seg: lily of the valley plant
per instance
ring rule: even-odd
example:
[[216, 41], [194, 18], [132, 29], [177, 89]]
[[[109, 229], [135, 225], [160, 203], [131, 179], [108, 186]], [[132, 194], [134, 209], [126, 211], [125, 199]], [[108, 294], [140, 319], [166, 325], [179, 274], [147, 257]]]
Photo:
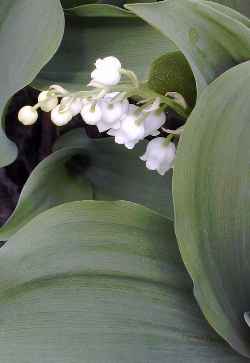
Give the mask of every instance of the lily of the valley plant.
[[[91, 74], [91, 81], [88, 86], [94, 87], [89, 91], [70, 92], [59, 85], [51, 85], [47, 91], [42, 91], [38, 97], [38, 103], [33, 106], [26, 106], [22, 107], [18, 114], [19, 121], [26, 125], [32, 125], [38, 120], [38, 115], [37, 108], [45, 112], [51, 112], [51, 121], [57, 126], [63, 126], [69, 123], [75, 115], [81, 114], [82, 118], [86, 124], [96, 126], [99, 132], [105, 132], [114, 137], [116, 143], [125, 145], [128, 149], [133, 149], [137, 143], [149, 136], [159, 136], [161, 127], [166, 123], [166, 118], [165, 109], [170, 106], [182, 115], [186, 115], [185, 110], [187, 107], [184, 97], [176, 92], [167, 92], [165, 96], [158, 94], [139, 81], [135, 73], [130, 70], [123, 69], [119, 60], [115, 56], [110, 56], [103, 59], [98, 59], [95, 63], [95, 68]], [[146, 162], [146, 167], [151, 170], [157, 170], [162, 176], [172, 167], [175, 156], [175, 145], [171, 140], [176, 134], [175, 130], [173, 135], [170, 130], [162, 129], [170, 134], [166, 137], [157, 137], [148, 143], [145, 154], [141, 156], [141, 159]], [[129, 103], [128, 97], [141, 97], [137, 105]], [[120, 82], [122, 75], [127, 78], [127, 82]], [[59, 96], [61, 99], [60, 105], [58, 100]]]
[[[0, 131], [0, 164], [6, 174], [14, 174], [18, 154], [17, 145], [7, 137], [9, 130], [18, 127], [28, 133], [42, 125], [57, 138], [51, 152], [36, 165], [22, 189], [16, 208], [0, 230], [0, 308], [0, 358], [5, 363], [250, 363], [250, 266], [250, 175], [249, 171], [250, 109], [250, 3], [245, 0], [167, 0], [149, 3], [97, 2], [81, 0], [1, 0], [0, 5], [0, 112], [2, 120]], [[28, 85], [39, 91], [36, 102], [31, 101], [19, 107], [15, 117], [20, 123], [9, 125], [15, 99], [11, 96]], [[34, 152], [33, 138], [29, 138], [25, 147], [27, 153]]]

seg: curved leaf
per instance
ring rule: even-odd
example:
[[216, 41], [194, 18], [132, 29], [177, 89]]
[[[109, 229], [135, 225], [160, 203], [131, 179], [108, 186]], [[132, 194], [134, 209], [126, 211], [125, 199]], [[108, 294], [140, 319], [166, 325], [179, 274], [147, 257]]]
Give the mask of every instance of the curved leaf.
[[76, 129], [66, 134], [58, 140], [55, 148], [77, 147], [82, 149], [82, 158], [76, 158], [74, 165], [83, 174], [86, 179], [90, 181], [94, 191], [94, 199], [101, 200], [117, 200], [122, 199], [142, 204], [155, 210], [163, 214], [173, 221], [172, 184], [171, 186], [172, 176], [171, 171], [163, 177], [154, 172], [147, 170], [145, 164], [138, 158], [145, 152], [146, 142], [142, 142], [133, 150], [129, 150], [122, 146], [115, 143], [113, 138], [91, 139], [84, 137], [83, 129]]
[[151, 65], [148, 80], [148, 84], [150, 88], [164, 95], [168, 92], [177, 92], [181, 94], [184, 98], [189, 106], [194, 107], [196, 100], [196, 85], [193, 73], [186, 59], [183, 54], [179, 50], [174, 52], [170, 52], [156, 59]]
[[68, 203], [50, 210], [38, 216], [15, 235], [0, 251], [0, 300], [1, 318], [0, 343], [1, 353], [5, 363], [29, 363], [33, 362], [78, 363], [86, 362], [97, 363], [149, 362], [190, 363], [242, 363], [246, 361], [223, 344], [207, 325], [189, 291], [190, 283], [182, 264], [177, 247], [171, 222], [143, 207], [129, 203], [119, 202], [100, 202], [89, 201]]
[[[1, 55], [0, 84], [0, 122], [3, 127], [4, 121], [4, 110], [7, 103], [10, 98], [14, 93], [28, 84], [34, 79], [37, 74], [53, 55], [58, 47], [62, 38], [64, 27], [64, 18], [62, 8], [59, 0], [11, 0], [1, 0], [0, 7], [0, 33]], [[0, 167], [10, 164], [15, 160], [17, 153], [17, 148], [6, 136], [0, 124]]]
[[249, 1], [243, 0], [215, 0], [219, 3], [226, 6], [230, 7], [243, 14], [249, 17], [250, 17], [250, 5]]
[[[156, 57], [176, 48], [169, 40], [142, 20], [135, 16], [131, 15], [125, 10], [109, 5], [84, 5], [68, 11], [72, 14], [66, 16], [66, 29], [62, 43], [58, 51], [49, 64], [40, 73], [33, 84], [33, 86], [40, 89], [45, 88], [52, 83], [58, 83], [63, 85], [69, 89], [83, 89], [90, 79], [90, 73], [93, 67], [95, 60], [110, 55], [114, 55], [118, 57], [126, 68], [130, 68], [137, 73], [139, 77], [143, 79], [147, 73], [150, 64]], [[100, 15], [105, 12], [106, 16]]]
[[250, 237], [250, 198], [249, 187], [250, 183], [249, 164], [250, 154], [249, 143], [250, 133], [249, 120], [250, 106], [249, 102], [250, 86], [250, 62], [247, 62], [227, 72], [209, 86], [204, 92], [196, 107], [191, 115], [178, 148], [173, 187], [176, 218], [176, 231], [183, 258], [194, 281], [195, 287], [195, 293], [201, 307], [208, 320], [212, 325], [235, 349], [244, 354], [250, 356], [249, 333], [249, 328], [244, 319], [244, 313], [250, 310], [250, 287], [249, 283], [250, 269], [249, 265]]
[[11, 237], [19, 229], [37, 215], [50, 208], [63, 203], [77, 200], [88, 199], [92, 199], [93, 197], [92, 189], [88, 181], [81, 175], [69, 167], [70, 159], [81, 152], [81, 149], [77, 148], [72, 148], [67, 150], [60, 150], [54, 153], [41, 162], [32, 172], [23, 189], [17, 206], [12, 215], [2, 228], [0, 228], [0, 240], [4, 241]]
[[139, 4], [127, 5], [126, 7], [155, 27], [176, 44], [178, 48], [182, 51], [189, 62], [196, 79], [198, 95], [208, 84], [222, 73], [229, 68], [250, 58], [250, 30], [247, 25], [250, 21], [248, 19], [227, 7], [204, 0], [166, 0], [152, 4]]
[[113, 5], [105, 4], [101, 4], [95, 3], [97, 4], [87, 4], [69, 9], [65, 12], [68, 14], [74, 15], [85, 18], [92, 17], [108, 17], [113, 18], [113, 17], [117, 18], [124, 17], [135, 17], [135, 15], [129, 11], [118, 7]]

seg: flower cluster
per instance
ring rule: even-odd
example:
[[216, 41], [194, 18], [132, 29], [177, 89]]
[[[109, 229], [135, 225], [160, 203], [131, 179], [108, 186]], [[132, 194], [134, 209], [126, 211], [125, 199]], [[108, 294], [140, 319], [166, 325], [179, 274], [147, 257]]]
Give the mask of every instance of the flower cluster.
[[[141, 87], [136, 75], [130, 70], [123, 69], [121, 63], [117, 58], [112, 56], [102, 59], [98, 59], [95, 64], [95, 68], [91, 74], [91, 81], [88, 86], [93, 88], [88, 91], [70, 92], [58, 85], [51, 85], [48, 90], [41, 92], [38, 97], [38, 103], [33, 106], [25, 106], [21, 108], [18, 114], [19, 121], [26, 125], [32, 125], [38, 120], [38, 108], [45, 112], [51, 112], [51, 121], [58, 126], [63, 126], [70, 122], [74, 116], [80, 114], [85, 123], [89, 125], [94, 125], [98, 128], [99, 132], [105, 132], [114, 137], [116, 143], [122, 144], [129, 149], [133, 149], [137, 143], [149, 136], [158, 136], [162, 127], [166, 121], [165, 109], [171, 105], [177, 105], [185, 110], [186, 104], [182, 96], [173, 92], [165, 96], [159, 95], [152, 90]], [[150, 141], [147, 145], [146, 152], [140, 159], [145, 161], [148, 169], [153, 170], [157, 170], [159, 174], [163, 175], [172, 167], [176, 150], [175, 145], [171, 140], [174, 135], [170, 135], [170, 138], [158, 137]], [[138, 100], [137, 104], [129, 103], [129, 97], [136, 95]], [[121, 82], [122, 77], [126, 77], [126, 82]]]

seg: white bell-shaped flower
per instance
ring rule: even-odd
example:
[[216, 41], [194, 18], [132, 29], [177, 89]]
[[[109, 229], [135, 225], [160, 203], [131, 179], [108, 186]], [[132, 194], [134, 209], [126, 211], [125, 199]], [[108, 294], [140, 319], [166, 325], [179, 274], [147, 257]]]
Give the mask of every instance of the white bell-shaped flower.
[[144, 138], [144, 135], [145, 131], [143, 123], [138, 123], [138, 117], [135, 113], [135, 112], [138, 108], [137, 106], [133, 105], [129, 105], [129, 111], [127, 115], [121, 120], [121, 125], [119, 129], [112, 129], [108, 131], [108, 134], [115, 137], [115, 142], [119, 144], [124, 144], [128, 149], [132, 149], [138, 142]]
[[36, 122], [38, 118], [38, 114], [36, 110], [31, 106], [25, 106], [21, 108], [18, 113], [18, 120], [23, 124], [27, 126], [32, 125]]
[[61, 105], [58, 105], [52, 110], [51, 115], [51, 121], [57, 126], [63, 126], [69, 123], [71, 120], [73, 116], [69, 108], [64, 109]]
[[173, 162], [175, 158], [176, 150], [175, 144], [171, 142], [167, 143], [165, 138], [161, 137], [153, 139], [147, 145], [146, 151], [144, 155], [139, 158], [146, 162], [146, 167], [150, 170], [156, 170], [160, 175], [164, 175], [173, 165]]
[[119, 102], [111, 103], [114, 97], [112, 93], [110, 97], [109, 95], [111, 94], [107, 95], [101, 100], [100, 105], [102, 112], [102, 117], [104, 121], [104, 122], [112, 124], [113, 123], [120, 119], [128, 113], [129, 105], [128, 99], [121, 102]]
[[102, 116], [101, 120], [97, 123], [97, 127], [100, 133], [108, 130], [112, 128], [115, 129], [119, 129], [121, 124], [120, 119], [127, 115], [129, 108], [129, 104], [128, 100], [124, 100], [119, 102], [112, 102], [114, 98], [118, 93], [110, 93], [105, 96], [100, 102], [101, 112], [102, 110]]
[[164, 112], [159, 113], [156, 111], [152, 111], [154, 112], [150, 112], [144, 121], [145, 134], [144, 137], [146, 137], [150, 135], [152, 136], [156, 136], [159, 135], [160, 132], [158, 130], [166, 121], [166, 116]]
[[100, 121], [102, 117], [102, 113], [101, 108], [98, 103], [94, 104], [90, 102], [86, 102], [83, 106], [81, 111], [81, 115], [83, 119], [87, 124], [91, 125], [95, 125]]
[[81, 98], [80, 97], [74, 98], [68, 96], [63, 98], [62, 99], [61, 103], [67, 105], [71, 112], [73, 117], [79, 114], [80, 113], [83, 106], [83, 103]]
[[49, 91], [43, 91], [39, 94], [38, 98], [38, 102], [41, 103], [40, 107], [42, 111], [47, 112], [51, 112], [58, 104], [58, 99], [56, 96], [52, 95], [51, 95]]
[[102, 59], [98, 59], [95, 64], [96, 67], [95, 70], [91, 73], [91, 77], [93, 81], [101, 84], [106, 86], [110, 86], [118, 84], [121, 78], [121, 74], [120, 72], [121, 68], [121, 64], [119, 60], [115, 57], [111, 56]]

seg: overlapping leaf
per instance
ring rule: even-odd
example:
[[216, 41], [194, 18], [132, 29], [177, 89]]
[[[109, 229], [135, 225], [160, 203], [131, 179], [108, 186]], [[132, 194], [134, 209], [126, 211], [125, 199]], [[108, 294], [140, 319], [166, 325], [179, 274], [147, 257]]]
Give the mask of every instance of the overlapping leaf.
[[103, 4], [86, 4], [80, 6], [74, 7], [66, 11], [66, 29], [62, 43], [56, 55], [38, 76], [33, 85], [38, 88], [43, 88], [52, 83], [59, 83], [71, 89], [83, 89], [89, 81], [92, 68], [96, 59], [110, 55], [116, 56], [121, 60], [125, 67], [134, 70], [140, 78], [145, 78], [152, 60], [168, 51], [175, 49], [175, 46], [168, 39], [142, 20], [123, 9], [111, 5]]
[[249, 17], [250, 17], [250, 2], [245, 0], [217, 0], [215, 1], [221, 4], [226, 6], [231, 7], [239, 12], [240, 12], [245, 15]]
[[9, 99], [15, 92], [31, 82], [55, 52], [62, 38], [64, 27], [64, 18], [62, 8], [59, 0], [16, 0], [10, 1], [6, 0], [2, 0], [0, 4], [0, 33], [1, 55], [0, 84], [0, 167], [4, 166], [14, 161], [17, 155], [17, 151], [16, 147], [6, 136], [3, 129], [4, 121], [4, 113], [5, 107]]
[[250, 62], [247, 62], [227, 72], [209, 86], [202, 96], [190, 118], [178, 148], [177, 159], [174, 171], [174, 196], [176, 219], [176, 231], [183, 258], [194, 281], [196, 296], [206, 317], [213, 326], [235, 349], [246, 355], [250, 356], [249, 335], [249, 327], [244, 320], [244, 313], [250, 310], [249, 260], [250, 242], [250, 198], [249, 187], [250, 179], [249, 168], [250, 150], [249, 146], [250, 130], [249, 118], [250, 110], [249, 100], [250, 88]]
[[125, 6], [159, 30], [176, 44], [179, 49], [183, 52], [190, 64], [196, 79], [198, 94], [213, 80], [227, 69], [250, 58], [250, 36], [249, 19], [225, 6], [208, 1], [202, 0], [167, 0], [152, 4], [135, 4]]
[[110, 137], [102, 139], [90, 139], [86, 138], [82, 129], [77, 129], [66, 134], [60, 139], [59, 139], [55, 148], [75, 147], [82, 148], [83, 157], [76, 159], [74, 164], [77, 169], [90, 181], [94, 191], [94, 198], [100, 200], [118, 200], [120, 199], [127, 200], [142, 204], [159, 212], [173, 220], [172, 185], [172, 173], [170, 172], [163, 177], [154, 172], [148, 170], [145, 165], [138, 157], [145, 153], [146, 142], [142, 142], [133, 150], [129, 150], [122, 146], [115, 143], [113, 138]]
[[60, 150], [49, 156], [38, 165], [31, 174], [23, 189], [19, 199], [18, 205], [12, 215], [2, 228], [0, 228], [0, 240], [2, 241], [6, 240], [24, 225], [37, 215], [50, 208], [63, 203], [72, 201], [93, 198], [93, 192], [90, 183], [79, 173], [78, 173], [69, 166], [71, 159], [80, 153], [82, 149], [75, 147], [65, 150]]
[[126, 202], [100, 202], [88, 201], [68, 203], [52, 209], [40, 215], [22, 229], [0, 249], [0, 303], [1, 317], [0, 340], [1, 356], [5, 363], [60, 363], [88, 363], [158, 362], [181, 363], [242, 363], [246, 361], [231, 350], [219, 339], [207, 325], [198, 308], [190, 292], [190, 282], [180, 259], [171, 222], [143, 207]]
[[23, 189], [17, 206], [13, 214], [0, 230], [0, 240], [7, 240], [18, 230], [37, 215], [46, 210], [57, 205], [70, 201], [87, 199], [108, 200], [127, 200], [140, 203], [156, 210], [172, 220], [173, 214], [172, 192], [171, 187], [172, 174], [168, 173], [164, 178], [147, 170], [143, 162], [139, 160], [139, 155], [143, 154], [145, 147], [145, 142], [132, 151], [114, 143], [113, 139], [88, 139], [82, 129], [78, 129], [66, 134], [58, 140], [55, 152], [40, 163], [31, 174]]

